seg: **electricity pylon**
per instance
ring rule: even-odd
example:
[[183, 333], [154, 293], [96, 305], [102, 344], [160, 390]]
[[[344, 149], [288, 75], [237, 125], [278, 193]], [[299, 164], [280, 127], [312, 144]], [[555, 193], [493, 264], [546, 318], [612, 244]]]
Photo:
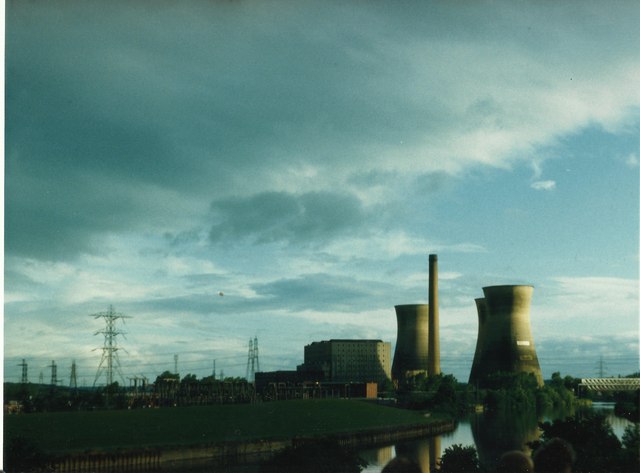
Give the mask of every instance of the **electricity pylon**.
[[70, 381], [70, 388], [75, 389], [77, 388], [77, 379], [76, 368], [76, 364], [75, 360], [73, 360], [71, 368]]
[[249, 340], [249, 347], [247, 367], [246, 373], [246, 377], [247, 381], [255, 380], [255, 375], [256, 371], [260, 371], [259, 365], [258, 346], [258, 341], [257, 337], [253, 337], [255, 338]]
[[51, 368], [51, 379], [50, 383], [52, 386], [56, 386], [58, 382], [57, 377], [57, 366], [54, 360], [53, 359], [51, 365], [48, 366], [48, 368]]
[[107, 311], [90, 315], [95, 318], [104, 318], [106, 326], [104, 330], [95, 331], [94, 335], [104, 334], [104, 344], [102, 348], [102, 356], [93, 385], [94, 388], [103, 371], [106, 375], [107, 381], [107, 386], [112, 385], [114, 381], [114, 370], [121, 377], [124, 386], [124, 378], [120, 370], [120, 364], [117, 351], [120, 349], [117, 345], [116, 335], [123, 335], [126, 333], [116, 329], [116, 323], [118, 319], [122, 319], [124, 324], [124, 319], [131, 317], [115, 312], [112, 304]]
[[28, 365], [25, 360], [26, 359], [22, 359], [22, 363], [18, 364], [22, 369], [21, 378], [21, 384], [27, 384], [28, 382]]

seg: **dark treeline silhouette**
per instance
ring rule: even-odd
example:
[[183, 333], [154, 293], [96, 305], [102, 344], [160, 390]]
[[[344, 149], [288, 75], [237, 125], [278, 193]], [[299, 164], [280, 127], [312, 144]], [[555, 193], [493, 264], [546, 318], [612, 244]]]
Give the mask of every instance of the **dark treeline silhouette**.
[[574, 417], [541, 423], [540, 426], [542, 433], [540, 440], [532, 443], [532, 448], [537, 449], [553, 438], [559, 438], [568, 442], [574, 449], [576, 456], [575, 464], [573, 468], [573, 473], [635, 473], [640, 471], [640, 427], [638, 423], [633, 424], [626, 428], [621, 442], [616, 436], [604, 415], [588, 410], [582, 410]]
[[211, 376], [199, 379], [191, 373], [183, 377], [166, 371], [157, 377], [154, 383], [124, 387], [117, 382], [107, 386], [74, 388], [53, 385], [35, 384], [4, 383], [5, 412], [9, 414], [22, 413], [105, 409], [125, 409], [151, 407], [171, 407], [181, 405], [202, 405], [252, 402], [255, 398], [255, 387], [243, 378], [227, 378], [220, 380]]

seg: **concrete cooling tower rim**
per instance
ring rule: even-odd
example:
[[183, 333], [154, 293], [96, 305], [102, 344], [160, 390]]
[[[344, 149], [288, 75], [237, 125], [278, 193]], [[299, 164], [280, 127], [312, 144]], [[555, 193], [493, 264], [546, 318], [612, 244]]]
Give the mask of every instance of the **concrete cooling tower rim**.
[[534, 288], [535, 286], [531, 284], [517, 284], [515, 285], [498, 285], [486, 286], [482, 288], [483, 290], [487, 289], [500, 288], [512, 288], [525, 287], [529, 287]]

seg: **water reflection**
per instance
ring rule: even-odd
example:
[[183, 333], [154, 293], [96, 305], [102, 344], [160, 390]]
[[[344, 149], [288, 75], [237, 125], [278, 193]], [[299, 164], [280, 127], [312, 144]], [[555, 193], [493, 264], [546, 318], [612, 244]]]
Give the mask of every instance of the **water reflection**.
[[614, 433], [619, 439], [622, 439], [626, 428], [630, 426], [634, 424], [626, 418], [615, 416], [614, 409], [615, 403], [599, 402], [594, 402], [592, 408], [595, 411], [604, 414]]
[[459, 422], [458, 426], [453, 433], [441, 436], [429, 437], [397, 443], [392, 450], [388, 447], [384, 448], [384, 454], [377, 457], [375, 453], [380, 450], [371, 450], [363, 451], [362, 455], [370, 464], [363, 472], [370, 473], [378, 473], [394, 456], [402, 456], [411, 460], [420, 466], [423, 473], [430, 473], [434, 472], [444, 450], [455, 444], [472, 445], [476, 447], [481, 464], [487, 468], [493, 469], [504, 452], [511, 450], [520, 450], [531, 453], [527, 443], [537, 440], [540, 435], [538, 424], [539, 419], [535, 413], [518, 413], [493, 412], [473, 415]]
[[435, 466], [440, 459], [441, 455], [441, 445], [440, 436], [436, 436], [409, 441], [396, 445], [396, 452], [397, 456], [402, 456], [410, 460], [419, 465], [423, 473], [429, 473], [435, 470]]
[[498, 411], [474, 415], [471, 419], [470, 426], [480, 462], [483, 466], [493, 469], [496, 465], [501, 455], [509, 450], [520, 450], [528, 454], [531, 453], [528, 443], [539, 439], [540, 433], [538, 426], [538, 415], [534, 412], [502, 412]]
[[[421, 466], [423, 473], [434, 473], [434, 466], [446, 449], [456, 443], [465, 446], [472, 445], [476, 448], [481, 464], [490, 470], [495, 467], [500, 456], [508, 450], [521, 450], [531, 454], [528, 443], [539, 439], [541, 433], [537, 423], [575, 415], [574, 411], [549, 411], [540, 418], [535, 412], [487, 412], [472, 415], [460, 421], [454, 432], [431, 438], [424, 438], [406, 442], [400, 442], [392, 447], [384, 447], [384, 455], [376, 456], [378, 449], [362, 451], [361, 455], [369, 462], [369, 466], [362, 471], [366, 473], [379, 473], [386, 464], [394, 457], [400, 455], [406, 456]], [[594, 403], [593, 410], [604, 413], [617, 437], [621, 439], [626, 427], [632, 424], [628, 420], [615, 416], [613, 412], [613, 404]]]
[[[455, 431], [444, 435], [417, 439], [371, 449], [366, 449], [357, 453], [370, 464], [362, 472], [367, 473], [380, 473], [384, 466], [396, 456], [405, 456], [420, 466], [423, 473], [435, 473], [435, 466], [446, 449], [454, 444], [471, 445], [477, 449], [481, 464], [491, 471], [503, 453], [510, 450], [521, 450], [529, 452], [527, 443], [539, 439], [538, 421], [550, 421], [574, 414], [566, 411], [548, 413], [540, 419], [535, 413], [517, 412], [487, 412], [473, 415], [459, 422]], [[213, 472], [236, 473], [257, 473], [260, 467], [257, 463], [245, 464], [205, 466], [188, 470], [193, 473], [209, 473]], [[625, 428], [632, 423], [627, 420], [617, 417], [613, 413], [613, 405], [594, 404], [593, 409], [605, 414], [618, 438], [622, 437]], [[180, 468], [163, 470], [164, 473], [188, 471], [183, 464]]]
[[366, 473], [379, 473], [385, 465], [395, 457], [403, 457], [420, 466], [422, 473], [430, 473], [436, 471], [435, 466], [441, 457], [441, 436], [427, 437], [397, 443], [395, 446], [384, 447], [380, 449], [367, 450], [360, 452], [360, 456], [367, 461], [369, 465], [362, 471]]

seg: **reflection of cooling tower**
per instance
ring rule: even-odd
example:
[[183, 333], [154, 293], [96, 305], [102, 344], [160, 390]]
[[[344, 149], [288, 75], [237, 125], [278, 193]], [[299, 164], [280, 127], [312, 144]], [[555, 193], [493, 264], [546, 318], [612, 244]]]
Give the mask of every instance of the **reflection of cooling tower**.
[[485, 467], [487, 471], [494, 471], [501, 455], [507, 451], [519, 450], [530, 456], [531, 450], [529, 443], [538, 440], [541, 432], [538, 428], [538, 418], [535, 412], [524, 410], [515, 415], [510, 411], [489, 411], [481, 414], [477, 414], [471, 417], [471, 432], [481, 465]]
[[484, 387], [489, 374], [500, 372], [521, 372], [534, 374], [539, 385], [543, 384], [542, 376], [535, 349], [530, 327], [530, 303], [534, 287], [523, 285], [493, 286], [483, 288], [487, 313], [483, 317], [481, 307], [482, 303], [478, 303], [478, 309], [479, 319], [486, 318], [483, 324], [480, 320], [477, 347], [469, 382]]
[[482, 352], [482, 344], [485, 337], [485, 324], [487, 317], [487, 308], [485, 298], [475, 299], [478, 316], [478, 334], [475, 352], [470, 374], [469, 383], [476, 383], [478, 379], [480, 356]]
[[429, 317], [427, 304], [395, 305], [397, 321], [397, 337], [392, 369], [392, 378], [402, 383], [409, 377], [419, 374], [426, 374], [428, 367], [428, 335]]
[[[417, 465], [422, 473], [429, 473], [436, 470], [431, 466], [435, 464], [434, 460], [435, 454], [440, 455], [439, 451], [434, 453], [433, 446], [433, 437], [424, 437], [418, 439], [398, 442], [395, 444], [396, 456], [405, 458]], [[439, 441], [439, 437], [435, 437]], [[412, 468], [410, 471], [414, 471]]]

